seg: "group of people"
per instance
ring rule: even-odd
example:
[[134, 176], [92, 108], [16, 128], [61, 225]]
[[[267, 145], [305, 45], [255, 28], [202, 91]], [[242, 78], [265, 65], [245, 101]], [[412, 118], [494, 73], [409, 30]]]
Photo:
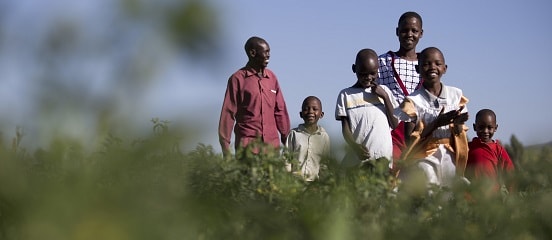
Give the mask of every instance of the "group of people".
[[[350, 149], [340, 163], [348, 167], [371, 165], [381, 161], [387, 161], [390, 171], [405, 182], [413, 173], [422, 173], [430, 185], [449, 187], [459, 178], [469, 183], [472, 179], [489, 179], [497, 189], [501, 186], [503, 176], [512, 172], [515, 167], [506, 151], [493, 136], [498, 127], [495, 113], [489, 109], [483, 109], [477, 112], [473, 129], [477, 135], [468, 143], [466, 122], [468, 118], [467, 100], [461, 89], [443, 84], [442, 79], [447, 70], [444, 55], [438, 48], [429, 47], [417, 53], [416, 46], [423, 35], [422, 18], [417, 12], [406, 12], [400, 16], [396, 32], [400, 45], [399, 50], [378, 55], [374, 50], [366, 48], [359, 51], [351, 68], [357, 79], [353, 86], [343, 89], [338, 94], [335, 111], [335, 119], [341, 122], [343, 137]], [[324, 115], [320, 99], [314, 96], [307, 96], [302, 103], [300, 115], [304, 122], [294, 129], [290, 129], [290, 121], [283, 95], [276, 76], [267, 66], [270, 58], [270, 46], [263, 38], [251, 37], [246, 41], [245, 48], [248, 59], [246, 66], [240, 69], [229, 78], [219, 121], [219, 138], [224, 157], [231, 157], [231, 136], [233, 131], [235, 135], [234, 149], [242, 149], [256, 140], [278, 150], [283, 145], [285, 151], [292, 153], [293, 159], [287, 159], [286, 168], [310, 181], [317, 180], [322, 158], [330, 153], [330, 139], [327, 132], [317, 123]], [[260, 148], [249, 148], [254, 153], [259, 153]]]

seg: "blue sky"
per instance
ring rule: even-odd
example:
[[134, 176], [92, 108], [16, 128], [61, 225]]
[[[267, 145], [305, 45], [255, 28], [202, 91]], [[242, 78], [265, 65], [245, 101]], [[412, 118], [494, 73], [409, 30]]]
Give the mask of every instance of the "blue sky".
[[[552, 22], [552, 3], [548, 1], [470, 1], [317, 1], [315, 5], [310, 1], [272, 1], [268, 3], [257, 4], [253, 1], [235, 1], [224, 6], [225, 26], [230, 35], [227, 46], [230, 55], [225, 73], [213, 83], [214, 99], [214, 109], [220, 106], [227, 76], [245, 63], [246, 59], [242, 49], [243, 42], [251, 35], [257, 35], [265, 38], [271, 46], [271, 62], [269, 66], [278, 75], [288, 106], [293, 127], [302, 122], [298, 114], [302, 99], [310, 94], [321, 98], [326, 116], [319, 123], [329, 130], [333, 142], [342, 141], [339, 122], [334, 120], [335, 101], [338, 91], [353, 84], [356, 79], [350, 69], [357, 51], [363, 48], [371, 48], [380, 53], [398, 49], [398, 41], [394, 33], [398, 18], [404, 11], [416, 11], [422, 16], [424, 24], [424, 35], [418, 46], [419, 51], [426, 47], [435, 46], [443, 51], [449, 68], [443, 79], [443, 83], [461, 88], [470, 100], [468, 108], [473, 115], [468, 122], [470, 129], [477, 110], [484, 108], [493, 109], [497, 113], [499, 128], [495, 137], [507, 142], [513, 133], [523, 144], [531, 144], [551, 141], [552, 127], [548, 122], [552, 115], [547, 106], [552, 98], [549, 92], [552, 87], [552, 78], [548, 72], [552, 64], [551, 53], [552, 28], [548, 24]], [[471, 128], [468, 136], [476, 136]]]
[[[153, 49], [146, 53], [163, 62], [162, 66], [142, 90], [140, 97], [131, 98], [123, 93], [114, 98], [122, 102], [120, 112], [134, 120], [129, 125], [148, 126], [150, 118], [156, 117], [197, 130], [197, 135], [187, 142], [189, 148], [200, 142], [211, 145], [219, 152], [217, 129], [221, 105], [228, 77], [247, 62], [243, 47], [245, 39], [255, 35], [265, 38], [271, 46], [271, 60], [269, 67], [278, 75], [290, 115], [292, 127], [301, 123], [298, 112], [305, 96], [314, 95], [322, 99], [325, 116], [319, 123], [327, 129], [334, 145], [343, 144], [339, 123], [334, 118], [335, 103], [338, 91], [355, 83], [355, 75], [350, 71], [357, 50], [370, 47], [379, 53], [398, 49], [398, 42], [395, 32], [398, 18], [404, 11], [417, 11], [423, 18], [424, 35], [418, 46], [418, 51], [429, 46], [439, 47], [445, 55], [448, 70], [443, 79], [443, 83], [461, 88], [470, 100], [468, 107], [471, 114], [469, 136], [475, 135], [471, 127], [476, 111], [483, 108], [493, 109], [497, 113], [499, 128], [495, 137], [507, 142], [513, 133], [525, 145], [552, 141], [551, 113], [548, 108], [552, 86], [551, 75], [552, 29], [549, 25], [552, 21], [552, 3], [544, 0], [530, 1], [379, 1], [269, 1], [235, 0], [231, 1], [209, 1], [219, 12], [219, 19], [222, 24], [222, 46], [212, 63], [208, 60], [197, 61], [177, 56], [161, 44], [147, 46]], [[0, 66], [4, 76], [0, 83], [0, 108], [4, 135], [10, 135], [16, 125], [25, 126], [31, 133], [41, 125], [29, 120], [36, 114], [32, 102], [25, 97], [33, 88], [26, 80], [33, 71], [32, 56], [25, 44], [9, 41], [12, 35], [23, 36], [32, 45], [42, 40], [41, 29], [45, 29], [61, 15], [72, 15], [85, 30], [88, 41], [101, 40], [104, 33], [102, 26], [110, 26], [109, 21], [117, 21], [108, 0], [77, 3], [69, 0], [57, 0], [48, 2], [23, 0], [3, 2], [13, 13], [3, 12], [2, 25], [3, 36]], [[145, 51], [140, 39], [147, 39], [155, 43], [151, 30], [136, 30], [127, 32], [134, 35], [125, 37], [132, 47], [114, 48], [123, 51], [99, 56], [84, 66], [74, 63], [68, 66], [78, 72], [81, 67], [90, 76], [86, 83], [78, 83], [91, 90], [89, 95], [102, 98], [109, 94], [118, 94], [108, 88], [110, 79], [117, 70], [109, 66], [112, 61], [134, 54], [132, 46]], [[87, 115], [79, 115], [80, 124], [70, 122], [63, 127], [67, 131], [81, 132]]]

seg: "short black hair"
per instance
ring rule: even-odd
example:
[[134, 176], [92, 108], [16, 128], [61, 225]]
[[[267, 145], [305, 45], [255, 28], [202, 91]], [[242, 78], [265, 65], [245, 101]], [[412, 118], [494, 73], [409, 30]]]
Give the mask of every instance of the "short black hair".
[[418, 56], [418, 59], [419, 63], [425, 61], [426, 55], [428, 52], [435, 51], [439, 52], [443, 58], [443, 60], [445, 59], [444, 55], [441, 50], [436, 47], [428, 47], [424, 49], [423, 49]]
[[320, 99], [318, 97], [314, 96], [309, 96], [305, 98], [302, 104], [301, 108], [302, 108], [306, 105], [308, 101], [314, 100], [318, 102], [319, 103], [321, 108], [322, 108], [322, 103]]
[[398, 21], [398, 26], [400, 26], [402, 22], [410, 18], [415, 18], [420, 22], [420, 26], [424, 26], [423, 25], [422, 17], [417, 13], [412, 11], [408, 11], [408, 12], [403, 13], [400, 17]]
[[477, 120], [477, 119], [481, 118], [481, 117], [489, 115], [494, 118], [495, 122], [496, 120], [496, 116], [495, 112], [490, 109], [482, 109], [478, 111], [476, 115], [476, 122]]
[[364, 61], [370, 57], [374, 57], [376, 60], [377, 61], [378, 56], [376, 52], [372, 49], [366, 48], [361, 50], [357, 53], [355, 61], [355, 65], [361, 65], [363, 61]]
[[263, 43], [267, 44], [266, 40], [263, 39], [263, 38], [255, 36], [251, 37], [246, 41], [246, 42], [244, 47], [247, 55], [249, 53], [247, 52], [259, 44]]

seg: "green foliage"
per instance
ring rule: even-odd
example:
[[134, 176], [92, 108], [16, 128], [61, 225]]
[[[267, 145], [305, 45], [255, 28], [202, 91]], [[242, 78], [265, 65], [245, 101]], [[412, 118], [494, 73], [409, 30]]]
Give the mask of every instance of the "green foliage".
[[[153, 134], [144, 139], [130, 141], [121, 136], [108, 135], [95, 152], [87, 153], [78, 141], [70, 139], [54, 139], [48, 148], [29, 153], [21, 146], [0, 146], [0, 239], [367, 239], [549, 239], [552, 233], [552, 194], [549, 174], [544, 170], [552, 167], [550, 149], [525, 151], [524, 168], [515, 174], [516, 190], [500, 193], [489, 191], [485, 182], [454, 186], [451, 190], [431, 189], [433, 193], [429, 194], [423, 181], [414, 180], [403, 184], [397, 193], [385, 166], [385, 161], [357, 168], [344, 169], [335, 164], [335, 159], [325, 159], [326, 166], [317, 181], [307, 182], [285, 170], [284, 162], [277, 152], [260, 144], [238, 151], [238, 159], [225, 159], [210, 146], [200, 144], [192, 151], [184, 153], [179, 150], [180, 137], [168, 128], [169, 122], [153, 119]], [[250, 154], [254, 150], [261, 153]]]

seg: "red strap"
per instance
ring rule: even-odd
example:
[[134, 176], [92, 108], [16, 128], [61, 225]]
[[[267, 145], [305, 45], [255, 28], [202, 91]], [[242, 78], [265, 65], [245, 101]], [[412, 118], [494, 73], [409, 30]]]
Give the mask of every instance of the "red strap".
[[[391, 55], [391, 65], [393, 72], [394, 76], [400, 87], [403, 92], [404, 96], [408, 96], [409, 94], [402, 80], [401, 80], [399, 75], [394, 65], [395, 60], [395, 56], [394, 52], [390, 51], [387, 53]], [[416, 89], [420, 87], [423, 80], [421, 80], [416, 88]]]

